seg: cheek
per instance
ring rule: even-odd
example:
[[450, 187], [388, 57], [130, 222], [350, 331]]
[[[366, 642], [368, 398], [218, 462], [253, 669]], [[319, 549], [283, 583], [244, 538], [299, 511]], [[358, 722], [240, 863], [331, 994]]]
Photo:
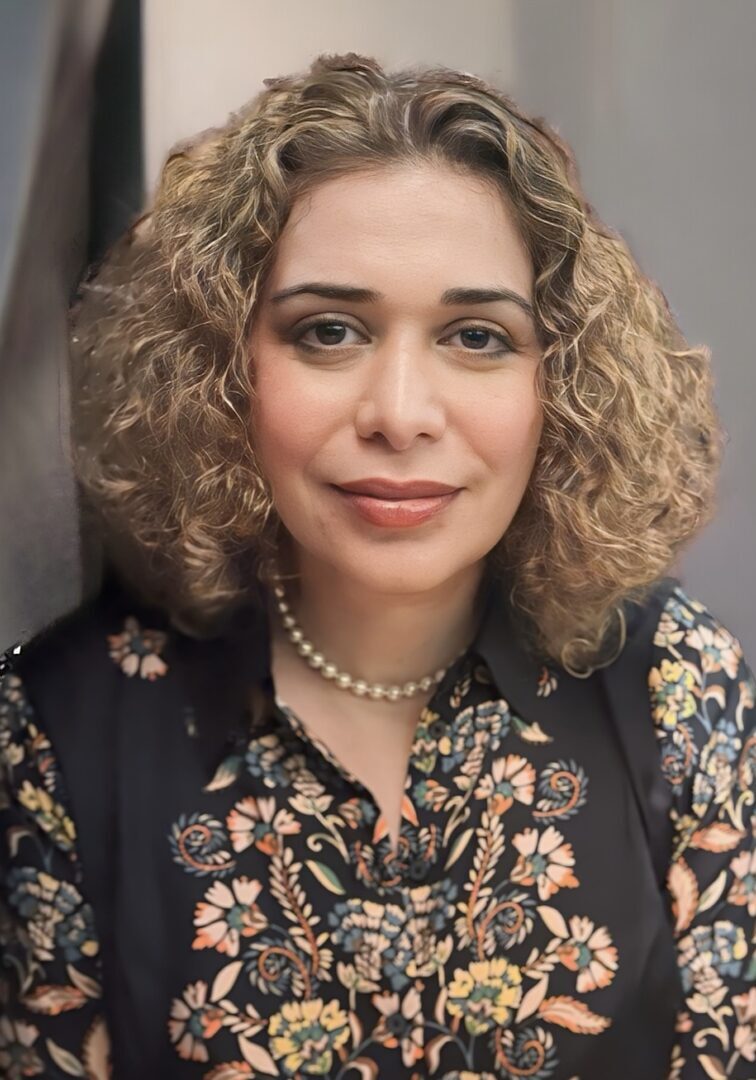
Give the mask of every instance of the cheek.
[[308, 396], [300, 378], [296, 383], [282, 370], [263, 365], [256, 380], [257, 393], [252, 415], [254, 438], [264, 469], [272, 481], [278, 476], [286, 476], [291, 466], [304, 464], [313, 457], [325, 439], [328, 411]]
[[530, 475], [537, 451], [543, 424], [543, 411], [533, 387], [527, 385], [520, 388], [513, 388], [504, 396], [490, 396], [470, 419], [471, 440], [479, 457], [486, 462], [492, 473], [500, 475], [511, 485], [519, 488]]

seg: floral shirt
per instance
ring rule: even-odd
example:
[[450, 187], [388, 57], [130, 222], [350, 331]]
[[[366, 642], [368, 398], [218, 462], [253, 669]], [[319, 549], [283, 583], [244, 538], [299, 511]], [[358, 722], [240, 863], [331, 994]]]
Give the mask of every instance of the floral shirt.
[[400, 842], [394, 848], [373, 795], [277, 696], [271, 677], [267, 613], [249, 608], [215, 639], [195, 640], [112, 584], [94, 599], [6, 654], [0, 689], [0, 1067], [3, 1077], [167, 1077], [239, 1080], [255, 1077], [416, 1078], [508, 1080], [684, 1080], [756, 1076], [756, 858], [754, 680], [737, 639], [674, 578], [665, 578], [645, 606], [627, 605], [628, 639], [619, 660], [584, 680], [536, 660], [517, 645], [503, 592], [491, 585], [475, 642], [449, 670], [419, 719], [407, 767]]

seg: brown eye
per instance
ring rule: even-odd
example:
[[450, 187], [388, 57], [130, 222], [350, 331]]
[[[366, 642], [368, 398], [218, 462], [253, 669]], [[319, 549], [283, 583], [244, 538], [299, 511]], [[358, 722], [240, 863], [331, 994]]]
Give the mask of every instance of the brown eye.
[[[457, 330], [454, 336], [460, 335], [473, 347], [463, 349], [468, 352], [481, 352], [489, 356], [501, 356], [508, 352], [514, 351], [513, 345], [504, 335], [489, 328], [481, 326], [471, 326]], [[490, 338], [500, 343], [500, 348], [489, 350], [483, 349]]]
[[[347, 330], [357, 333], [355, 329], [341, 320], [330, 318], [322, 318], [308, 324], [295, 339], [296, 345], [308, 351], [315, 351], [328, 350], [330, 346], [350, 345], [354, 342], [344, 342], [344, 335]], [[313, 331], [316, 336], [315, 342], [308, 342], [304, 340], [305, 336]]]

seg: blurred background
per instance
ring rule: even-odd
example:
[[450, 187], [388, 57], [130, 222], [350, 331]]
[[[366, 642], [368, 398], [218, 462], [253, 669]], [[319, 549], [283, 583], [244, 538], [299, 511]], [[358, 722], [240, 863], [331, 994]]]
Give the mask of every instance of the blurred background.
[[663, 290], [689, 341], [712, 348], [717, 404], [729, 435], [716, 518], [672, 570], [741, 640], [748, 657], [756, 657], [756, 568], [752, 565], [756, 532], [756, 365], [752, 358], [756, 233], [754, 113], [756, 2], [736, 0], [718, 6], [706, 0], [468, 0], [464, 8], [450, 0], [286, 0], [0, 0], [0, 455], [0, 651], [77, 605], [99, 573], [96, 543], [81, 531], [67, 449], [69, 402], [65, 314], [81, 275], [149, 199], [171, 144], [217, 123], [263, 88], [262, 79], [306, 68], [317, 53], [355, 51], [372, 55], [389, 68], [437, 62], [488, 78], [550, 124], [574, 147], [586, 195], [601, 217], [622, 233], [642, 268]]

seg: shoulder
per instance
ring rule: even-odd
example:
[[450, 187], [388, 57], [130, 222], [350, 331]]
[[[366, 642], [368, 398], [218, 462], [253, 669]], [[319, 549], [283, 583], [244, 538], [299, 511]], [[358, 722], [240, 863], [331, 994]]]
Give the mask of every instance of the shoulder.
[[43, 737], [62, 748], [97, 743], [112, 711], [111, 704], [134, 684], [165, 680], [171, 670], [171, 626], [165, 614], [141, 604], [108, 577], [96, 595], [82, 602], [78, 607], [54, 620], [26, 640], [18, 640], [0, 655], [0, 754], [20, 755], [19, 744]]
[[152, 680], [166, 673], [168, 669], [165, 661], [160, 659], [172, 635], [168, 616], [158, 608], [146, 606], [113, 578], [107, 576], [97, 593], [72, 610], [53, 620], [28, 639], [18, 641], [2, 654], [4, 662], [0, 674], [11, 669], [26, 680], [56, 679], [63, 671], [85, 671], [102, 666], [109, 669], [116, 665], [124, 674]]
[[725, 775], [745, 788], [752, 785], [756, 751], [755, 719], [756, 681], [738, 637], [703, 601], [690, 594], [679, 584], [668, 592], [661, 607], [651, 640], [652, 658], [648, 673], [654, 729], [660, 742], [663, 774], [678, 794], [701, 770], [711, 776], [718, 770], [718, 783], [724, 783]]

